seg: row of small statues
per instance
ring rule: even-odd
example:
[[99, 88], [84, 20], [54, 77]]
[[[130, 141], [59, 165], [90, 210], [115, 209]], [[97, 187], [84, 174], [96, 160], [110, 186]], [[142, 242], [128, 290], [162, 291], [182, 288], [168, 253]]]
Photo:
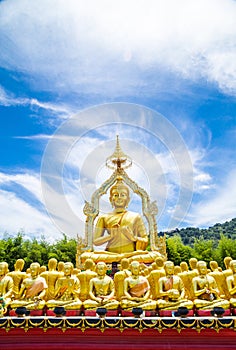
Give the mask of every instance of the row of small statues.
[[58, 306], [63, 307], [67, 310], [95, 310], [99, 307], [104, 307], [108, 310], [122, 309], [128, 311], [135, 307], [139, 307], [146, 311], [157, 310], [175, 310], [182, 306], [190, 310], [194, 308], [202, 310], [210, 310], [218, 306], [225, 309], [236, 308], [236, 261], [229, 257], [225, 258], [226, 269], [222, 270], [215, 261], [210, 262], [210, 271], [205, 261], [198, 261], [194, 258], [189, 259], [189, 265], [184, 261], [177, 268], [172, 261], [165, 261], [159, 256], [149, 267], [137, 261], [130, 262], [126, 259], [122, 260], [117, 271], [112, 277], [107, 274], [108, 267], [106, 263], [101, 261], [96, 264], [90, 259], [86, 259], [83, 270], [75, 269], [71, 262], [64, 262], [58, 271], [58, 261], [53, 258], [48, 261], [48, 270], [40, 272], [40, 265], [36, 262], [32, 263], [28, 271], [23, 273], [24, 260], [18, 259], [15, 264], [15, 271], [8, 272], [8, 265], [5, 261], [0, 263], [0, 292], [2, 315], [6, 314], [9, 309], [15, 309], [19, 307], [25, 307], [29, 310], [53, 309]]

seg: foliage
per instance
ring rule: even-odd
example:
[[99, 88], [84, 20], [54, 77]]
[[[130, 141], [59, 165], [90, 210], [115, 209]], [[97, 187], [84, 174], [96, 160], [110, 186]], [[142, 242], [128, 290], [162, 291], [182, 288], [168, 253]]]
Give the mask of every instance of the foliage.
[[[191, 227], [184, 228], [180, 229], [175, 229], [166, 233], [167, 237], [171, 237], [176, 235], [180, 236], [184, 245], [188, 245], [192, 247], [194, 246], [195, 242], [196, 239], [211, 240], [215, 242], [219, 242], [220, 238], [221, 240], [222, 235], [227, 238], [231, 239], [236, 240], [236, 218], [235, 218], [230, 221], [226, 221], [226, 222], [222, 224], [218, 223], [213, 226], [208, 228], [209, 229], [202, 229]], [[162, 234], [162, 232], [159, 233]]]
[[60, 240], [50, 245], [43, 236], [39, 242], [36, 238], [32, 240], [28, 239], [24, 240], [22, 232], [19, 232], [15, 237], [11, 237], [5, 233], [4, 238], [0, 242], [0, 251], [1, 261], [5, 261], [8, 262], [10, 271], [14, 269], [14, 264], [17, 259], [21, 258], [25, 260], [25, 268], [28, 268], [31, 263], [36, 261], [40, 263], [40, 265], [47, 265], [49, 259], [53, 257], [60, 261], [69, 261], [75, 264], [76, 251], [77, 243], [75, 239], [69, 239], [65, 236]]
[[186, 262], [191, 258], [193, 254], [193, 250], [191, 247], [187, 246], [184, 245], [180, 236], [176, 235], [175, 236], [168, 238], [166, 243], [167, 247], [167, 252], [168, 260], [174, 261], [175, 265], [179, 265], [181, 261], [186, 261]]
[[[166, 234], [167, 239], [166, 242], [168, 259], [173, 261], [178, 266], [182, 260], [188, 262], [191, 257], [195, 257], [199, 260], [204, 260], [208, 263], [212, 260], [216, 260], [221, 267], [224, 268], [224, 257], [229, 256], [236, 260], [236, 219], [234, 219], [223, 224], [217, 224], [207, 229], [189, 228], [171, 231]], [[15, 261], [20, 258], [25, 259], [25, 268], [28, 268], [31, 263], [36, 261], [43, 265], [47, 265], [49, 259], [53, 257], [60, 261], [70, 261], [75, 265], [76, 252], [77, 244], [76, 239], [68, 239], [66, 235], [60, 240], [52, 244], [48, 243], [43, 236], [40, 240], [34, 239], [24, 239], [24, 232], [18, 232], [14, 237], [4, 233], [3, 239], [0, 240], [0, 251], [1, 261], [6, 261], [9, 265], [9, 269], [13, 271]]]

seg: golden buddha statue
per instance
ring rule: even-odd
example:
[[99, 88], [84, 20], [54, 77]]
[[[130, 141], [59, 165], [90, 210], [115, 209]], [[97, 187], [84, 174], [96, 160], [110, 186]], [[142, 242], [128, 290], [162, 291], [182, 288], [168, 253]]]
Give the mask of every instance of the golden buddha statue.
[[114, 283], [112, 278], [106, 274], [107, 270], [107, 266], [105, 262], [98, 262], [96, 268], [97, 276], [92, 278], [90, 281], [89, 290], [89, 295], [90, 299], [85, 300], [83, 304], [85, 310], [90, 309], [95, 310], [99, 307], [103, 307], [109, 310], [116, 310], [119, 306], [119, 302], [115, 299], [114, 294], [115, 289], [114, 288]]
[[58, 272], [60, 272], [61, 278], [64, 274], [64, 267], [65, 263], [63, 261], [59, 261], [57, 267]]
[[228, 291], [230, 296], [230, 305], [232, 308], [236, 308], [236, 260], [231, 260], [229, 264], [229, 267], [232, 271], [232, 275], [229, 275], [226, 280], [227, 284]]
[[23, 272], [24, 265], [25, 263], [23, 259], [17, 259], [14, 265], [14, 271], [9, 272], [7, 275], [11, 277], [13, 280], [13, 297], [14, 299], [18, 299], [19, 297], [19, 293], [21, 285], [21, 284], [23, 281], [27, 276], [26, 272]]
[[13, 301], [10, 305], [12, 309], [19, 307], [26, 307], [30, 310], [42, 310], [45, 305], [44, 297], [46, 293], [47, 285], [44, 278], [39, 275], [40, 267], [39, 263], [35, 262], [30, 264], [30, 275], [23, 280], [19, 293], [19, 298]]
[[207, 265], [205, 261], [197, 261], [197, 267], [199, 274], [198, 276], [194, 277], [192, 281], [194, 294], [195, 295], [194, 304], [197, 309], [206, 310], [211, 310], [215, 307], [221, 307], [225, 309], [229, 309], [229, 304], [228, 300], [220, 298], [220, 293], [215, 280], [207, 271]]
[[2, 298], [2, 302], [0, 303], [4, 304], [4, 308], [7, 308], [11, 301], [13, 293], [13, 286], [14, 288], [13, 279], [9, 276], [7, 275], [8, 271], [8, 264], [5, 262], [0, 262], [0, 297]]
[[126, 258], [123, 258], [118, 266], [119, 270], [114, 275], [115, 294], [116, 299], [120, 301], [121, 299], [124, 295], [124, 280], [131, 275], [131, 272], [129, 268], [130, 267], [129, 260]]
[[72, 275], [74, 266], [71, 262], [66, 262], [64, 265], [64, 276], [57, 279], [55, 287], [54, 299], [48, 300], [46, 304], [49, 309], [55, 308], [56, 306], [63, 307], [68, 310], [79, 310], [83, 304], [79, 298], [80, 292], [80, 282], [76, 276]]
[[197, 264], [198, 260], [195, 258], [190, 258], [189, 261], [189, 266], [190, 268], [187, 274], [188, 274], [189, 282], [189, 289], [188, 287], [189, 294], [188, 292], [190, 300], [192, 300], [192, 302], [195, 298], [195, 296], [193, 288], [193, 284], [192, 282], [193, 278], [199, 275], [199, 272], [197, 268]]
[[209, 272], [209, 275], [213, 277], [215, 280], [218, 288], [220, 297], [224, 299], [228, 299], [228, 291], [226, 282], [225, 277], [221, 269], [216, 261], [210, 261], [210, 264], [211, 272]]
[[163, 276], [165, 275], [164, 264], [164, 258], [160, 256], [158, 257], [157, 257], [153, 263], [151, 265], [151, 270], [155, 270], [162, 271], [160, 272], [164, 275]]
[[54, 299], [55, 293], [55, 288], [56, 282], [59, 277], [61, 277], [61, 273], [57, 271], [57, 259], [53, 258], [50, 258], [48, 262], [48, 270], [41, 273], [40, 276], [44, 278], [46, 282], [48, 287], [46, 291], [45, 300], [46, 301], [52, 299]]
[[40, 266], [39, 273], [40, 275], [45, 272], [47, 271], [47, 267], [45, 265], [41, 265], [43, 266]]
[[81, 289], [80, 290], [80, 300], [82, 301], [86, 301], [84, 300], [89, 299], [89, 285], [90, 281], [93, 277], [97, 276], [97, 273], [93, 270], [95, 270], [95, 264], [93, 260], [91, 259], [86, 259], [84, 263], [84, 271], [81, 271], [77, 276], [80, 282]]
[[[84, 208], [84, 212], [87, 216], [86, 223], [86, 233], [87, 247], [84, 248], [85, 252], [80, 255], [78, 260], [84, 262], [86, 258], [91, 258], [96, 262], [103, 261], [107, 263], [120, 262], [123, 258], [127, 258], [130, 262], [134, 260], [144, 263], [152, 263], [157, 257], [162, 256], [155, 245], [157, 236], [155, 220], [154, 216], [158, 213], [155, 203], [150, 203], [147, 193], [128, 177], [124, 169], [131, 165], [132, 161], [122, 151], [120, 147], [118, 137], [117, 142], [116, 149], [112, 156], [107, 159], [107, 166], [115, 170], [112, 175], [93, 195], [91, 204], [87, 203]], [[149, 227], [148, 233], [144, 222], [142, 216], [138, 213], [127, 210], [130, 199], [130, 189], [139, 194], [142, 200], [143, 213], [147, 220]], [[110, 195], [109, 199], [113, 209], [110, 213], [99, 215], [99, 197], [106, 193], [110, 188]], [[92, 246], [100, 246], [105, 244], [105, 250], [99, 251], [94, 251]], [[151, 252], [146, 250], [150, 239]], [[124, 166], [129, 159], [129, 165]], [[97, 218], [96, 224], [94, 224], [95, 218]]]
[[225, 277], [226, 280], [227, 278], [227, 277], [233, 274], [232, 269], [230, 267], [230, 262], [233, 260], [232, 257], [226, 256], [224, 259], [224, 261], [225, 269], [222, 271]]
[[175, 310], [181, 307], [185, 307], [189, 310], [193, 308], [193, 303], [186, 298], [185, 288], [182, 280], [179, 276], [174, 274], [174, 263], [171, 261], [165, 261], [164, 266], [166, 276], [159, 278], [159, 298], [157, 301], [157, 306], [159, 310]]
[[122, 309], [131, 311], [135, 307], [139, 307], [145, 310], [156, 310], [156, 302], [150, 298], [150, 287], [148, 279], [140, 274], [140, 263], [137, 261], [132, 261], [130, 264], [131, 276], [127, 277], [124, 281], [124, 296], [121, 300], [120, 304]]
[[193, 279], [191, 272], [189, 275], [189, 268], [187, 262], [184, 261], [180, 263], [181, 272], [179, 273], [178, 274], [178, 275], [181, 279], [182, 280], [184, 285], [186, 298], [190, 300], [191, 300], [195, 299], [192, 297], [193, 293], [193, 291], [191, 294], [192, 286], [192, 277]]
[[152, 265], [152, 269], [148, 277], [149, 285], [150, 283], [151, 293], [152, 299], [156, 300], [158, 299], [160, 295], [159, 290], [159, 280], [160, 278], [165, 276], [166, 275], [164, 267], [164, 259], [161, 257], [157, 257], [155, 261]]

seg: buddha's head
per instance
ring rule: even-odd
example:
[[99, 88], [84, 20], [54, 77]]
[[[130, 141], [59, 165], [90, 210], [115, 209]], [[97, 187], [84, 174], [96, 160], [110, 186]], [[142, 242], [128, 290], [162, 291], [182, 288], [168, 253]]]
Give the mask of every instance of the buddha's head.
[[65, 276], [70, 276], [73, 272], [74, 267], [73, 263], [69, 262], [66, 262], [64, 265], [64, 272]]
[[197, 264], [198, 260], [195, 258], [190, 258], [189, 261], [189, 265], [192, 271], [193, 270], [197, 268]]
[[163, 268], [164, 264], [164, 260], [163, 257], [157, 257], [155, 260], [156, 266], [159, 268]]
[[64, 271], [64, 267], [65, 263], [63, 261], [59, 261], [58, 264], [57, 269], [59, 272], [63, 272]]
[[230, 262], [232, 261], [232, 257], [228, 256], [227, 255], [224, 259], [224, 264], [226, 269], [230, 268], [229, 267]]
[[97, 263], [96, 267], [96, 271], [98, 275], [98, 276], [102, 276], [106, 274], [107, 270], [107, 266], [105, 262], [100, 261], [100, 262]]
[[236, 260], [231, 260], [229, 264], [229, 266], [232, 270], [233, 274], [235, 274], [236, 272]]
[[133, 276], [134, 274], [135, 276], [139, 275], [141, 266], [139, 262], [137, 261], [132, 261], [130, 264], [130, 268]]
[[218, 268], [218, 263], [215, 261], [210, 261], [210, 267], [212, 271], [219, 269]]
[[180, 263], [181, 271], [183, 272], [187, 272], [188, 270], [188, 266], [187, 262], [184, 261]]
[[37, 262], [33, 262], [32, 264], [31, 262], [30, 269], [30, 273], [32, 277], [35, 277], [39, 274], [40, 270], [40, 264]]
[[175, 274], [174, 273], [174, 263], [171, 261], [166, 261], [164, 264], [164, 268], [167, 276]]
[[84, 269], [87, 270], [94, 270], [95, 268], [95, 264], [93, 260], [89, 258], [85, 260], [84, 265]]
[[23, 259], [17, 259], [14, 265], [16, 271], [17, 270], [22, 271], [24, 267], [24, 265], [25, 263]]
[[50, 258], [48, 262], [48, 269], [51, 270], [56, 270], [57, 266], [57, 259], [53, 258]]
[[109, 198], [111, 203], [114, 208], [125, 208], [127, 207], [130, 200], [130, 196], [129, 189], [123, 182], [121, 179], [118, 179], [115, 185], [112, 186], [110, 190], [110, 198]]
[[207, 273], [207, 265], [205, 261], [198, 261], [197, 264], [197, 268], [199, 272], [199, 275], [206, 275]]
[[8, 263], [6, 262], [1, 262], [0, 265], [0, 276], [3, 276], [7, 274], [8, 272]]
[[129, 269], [129, 264], [130, 266], [129, 260], [127, 258], [123, 258], [121, 261], [120, 266], [121, 266], [121, 270]]

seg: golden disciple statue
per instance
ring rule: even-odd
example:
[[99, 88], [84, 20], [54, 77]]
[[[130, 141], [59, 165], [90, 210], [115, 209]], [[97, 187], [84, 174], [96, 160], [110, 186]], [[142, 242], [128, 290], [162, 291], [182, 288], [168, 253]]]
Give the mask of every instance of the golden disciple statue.
[[113, 310], [118, 308], [119, 303], [114, 297], [114, 282], [110, 276], [106, 275], [107, 269], [107, 265], [103, 262], [98, 262], [96, 268], [97, 276], [91, 279], [89, 289], [89, 295], [90, 299], [86, 300], [83, 304], [85, 309], [90, 309], [95, 310], [99, 307], [104, 307], [109, 310]]
[[156, 302], [150, 299], [150, 286], [148, 281], [146, 277], [140, 275], [140, 263], [137, 261], [132, 261], [130, 265], [131, 272], [131, 276], [127, 277], [124, 281], [124, 296], [121, 300], [120, 306], [124, 310], [132, 310], [133, 307], [140, 307], [144, 310], [156, 310]]
[[13, 292], [13, 281], [11, 277], [7, 275], [8, 271], [8, 264], [5, 262], [1, 262], [0, 265], [0, 296], [3, 300], [2, 303], [4, 303], [4, 307], [6, 307], [10, 304]]
[[230, 296], [230, 305], [232, 308], [236, 308], [236, 260], [231, 260], [229, 264], [229, 267], [232, 271], [232, 275], [229, 275], [226, 280], [227, 284], [228, 291]]
[[220, 293], [215, 280], [212, 276], [209, 275], [207, 269], [207, 265], [205, 261], [197, 261], [197, 267], [199, 274], [199, 276], [194, 277], [192, 281], [194, 294], [195, 295], [194, 304], [197, 309], [206, 310], [211, 310], [215, 307], [221, 307], [225, 309], [229, 309], [229, 303], [227, 300], [221, 299], [219, 295]]
[[48, 262], [48, 271], [45, 271], [40, 274], [45, 280], [48, 286], [47, 290], [46, 291], [45, 299], [46, 301], [54, 298], [55, 294], [55, 288], [56, 282], [59, 277], [61, 277], [61, 273], [57, 271], [57, 261], [55, 258], [51, 258]]
[[120, 269], [114, 275], [115, 294], [116, 299], [120, 301], [121, 299], [124, 295], [124, 279], [131, 275], [131, 271], [129, 269], [129, 262], [127, 258], [123, 258], [120, 263], [118, 267]]
[[93, 277], [97, 276], [97, 273], [93, 270], [95, 270], [95, 264], [92, 259], [86, 259], [84, 263], [84, 271], [81, 271], [77, 276], [80, 282], [81, 289], [80, 292], [80, 297], [81, 301], [86, 301], [84, 300], [89, 299], [89, 285], [90, 281]]
[[30, 264], [30, 276], [25, 278], [22, 283], [19, 293], [19, 299], [15, 300], [10, 304], [12, 309], [19, 307], [26, 307], [30, 310], [42, 310], [45, 305], [44, 299], [47, 287], [47, 285], [44, 278], [39, 275], [40, 267], [39, 263], [35, 262]]
[[9, 272], [7, 275], [11, 277], [13, 280], [13, 294], [12, 294], [14, 299], [18, 299], [19, 297], [19, 293], [21, 285], [21, 284], [23, 281], [27, 276], [26, 272], [23, 272], [24, 265], [25, 263], [23, 259], [17, 259], [14, 265], [14, 271]]
[[192, 310], [193, 304], [189, 299], [188, 301], [186, 297], [184, 285], [182, 280], [179, 276], [174, 274], [174, 263], [171, 261], [165, 261], [164, 266], [166, 276], [159, 278], [159, 298], [161, 298], [157, 300], [157, 306], [159, 310], [175, 310], [181, 307], [185, 307]]
[[151, 295], [154, 300], [158, 299], [160, 294], [159, 291], [159, 280], [160, 278], [165, 276], [166, 275], [164, 267], [164, 260], [162, 257], [158, 257], [152, 265], [152, 269], [150, 272], [149, 276], [147, 277], [150, 285], [151, 291]]
[[81, 308], [82, 304], [81, 300], [79, 299], [80, 289], [80, 283], [77, 277], [72, 274], [74, 266], [71, 262], [66, 262], [64, 266], [64, 276], [57, 279], [55, 289], [54, 299], [46, 302], [47, 307], [51, 309], [57, 306], [61, 306], [68, 310], [72, 310], [76, 309], [77, 310]]

